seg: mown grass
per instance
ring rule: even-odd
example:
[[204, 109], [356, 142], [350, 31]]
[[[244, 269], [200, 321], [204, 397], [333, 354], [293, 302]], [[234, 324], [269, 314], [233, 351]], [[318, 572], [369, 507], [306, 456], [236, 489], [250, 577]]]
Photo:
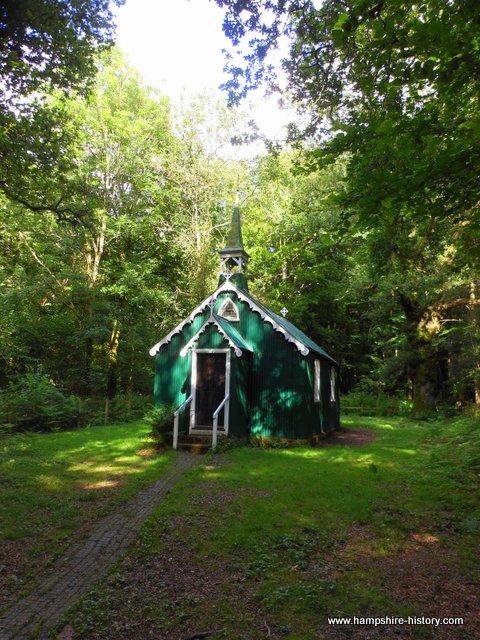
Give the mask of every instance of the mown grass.
[[[226, 454], [227, 465], [206, 464], [188, 473], [144, 527], [135, 549], [115, 573], [115, 581], [102, 583], [69, 618], [79, 638], [98, 639], [111, 637], [112, 628], [127, 638], [156, 637], [174, 640], [207, 629], [209, 638], [249, 639], [269, 637], [296, 640], [351, 637], [356, 629], [335, 630], [327, 625], [327, 616], [449, 615], [444, 595], [458, 615], [473, 616], [479, 612], [468, 611], [470, 584], [478, 584], [479, 481], [480, 421], [418, 423], [398, 418], [348, 418], [342, 420], [345, 427], [368, 427], [375, 431], [376, 440], [363, 447], [297, 448], [284, 450], [234, 449]], [[373, 629], [369, 638], [475, 638], [467, 618], [465, 627], [435, 629], [416, 627], [403, 637], [401, 630]], [[178, 575], [191, 574], [191, 582], [170, 585], [164, 562], [177, 564]], [[442, 583], [448, 582], [448, 594], [442, 592]]]
[[72, 431], [43, 434], [21, 434], [0, 438], [0, 547], [2, 551], [0, 576], [7, 591], [17, 586], [27, 575], [59, 553], [70, 540], [82, 534], [92, 522], [135, 494], [140, 488], [155, 480], [171, 461], [172, 455], [156, 455], [146, 439], [148, 429], [142, 421], [133, 423], [103, 427], [93, 427]]

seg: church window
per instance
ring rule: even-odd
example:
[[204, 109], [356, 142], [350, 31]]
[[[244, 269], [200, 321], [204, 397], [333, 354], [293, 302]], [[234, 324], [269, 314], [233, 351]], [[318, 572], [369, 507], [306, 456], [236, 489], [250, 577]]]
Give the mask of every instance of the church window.
[[239, 321], [239, 314], [236, 304], [230, 299], [226, 299], [223, 303], [220, 308], [218, 314], [219, 316], [224, 318], [227, 320], [235, 322], [235, 321]]
[[320, 360], [316, 359], [314, 363], [314, 402], [320, 402], [321, 378], [321, 365]]
[[336, 391], [337, 384], [336, 375], [336, 371], [332, 366], [330, 373], [330, 399], [331, 403], [332, 403], [336, 402], [337, 396], [337, 389]]

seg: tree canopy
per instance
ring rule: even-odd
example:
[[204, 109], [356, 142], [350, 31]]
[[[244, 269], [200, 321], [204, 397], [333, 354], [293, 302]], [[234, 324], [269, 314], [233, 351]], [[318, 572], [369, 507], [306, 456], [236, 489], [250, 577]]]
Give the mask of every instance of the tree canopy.
[[51, 210], [61, 217], [75, 217], [76, 213], [65, 206], [63, 193], [50, 193], [44, 181], [50, 172], [63, 173], [66, 168], [62, 159], [69, 143], [69, 131], [62, 119], [61, 110], [52, 104], [48, 97], [54, 90], [68, 95], [74, 91], [84, 92], [92, 84], [96, 71], [96, 61], [99, 53], [113, 44], [114, 29], [112, 7], [122, 5], [124, 0], [7, 0], [0, 5], [0, 189], [9, 196], [38, 212]]
[[38, 90], [55, 88], [68, 89], [77, 88], [94, 75], [95, 57], [102, 49], [113, 43], [113, 26], [112, 5], [120, 6], [125, 0], [70, 0], [4, 0], [0, 7], [0, 76], [2, 84], [1, 107], [4, 112], [17, 105], [20, 97], [25, 97]]
[[346, 211], [344, 222], [349, 226], [359, 218], [362, 226], [375, 226], [379, 218], [395, 221], [398, 217], [439, 218], [449, 217], [461, 238], [462, 250], [475, 259], [480, 253], [479, 179], [475, 160], [480, 148], [479, 96], [480, 92], [480, 23], [477, 4], [474, 0], [445, 2], [434, 0], [418, 3], [357, 0], [314, 2], [310, 0], [266, 0], [260, 3], [215, 0], [227, 9], [224, 28], [235, 46], [248, 40], [248, 54], [231, 58], [227, 63], [232, 76], [226, 86], [233, 102], [264, 80], [272, 90], [276, 88], [276, 74], [267, 55], [285, 35], [290, 39], [289, 55], [282, 61], [290, 96], [309, 117], [309, 124], [301, 130], [292, 127], [293, 139], [308, 137], [316, 142], [305, 166], [319, 166], [347, 152], [350, 156], [350, 186], [344, 204]]
[[[232, 76], [225, 86], [233, 103], [264, 82], [269, 90], [279, 90], [279, 73], [268, 55], [287, 38], [290, 47], [282, 62], [282, 73], [286, 74], [288, 95], [307, 118], [302, 126], [291, 126], [289, 139], [303, 149], [297, 160], [297, 174], [312, 174], [343, 157], [347, 163], [343, 188], [330, 191], [339, 213], [332, 232], [346, 248], [355, 235], [363, 237], [368, 257], [366, 273], [371, 272], [370, 293], [379, 305], [366, 314], [378, 324], [376, 343], [383, 333], [386, 345], [377, 356], [387, 365], [392, 348], [397, 357], [388, 374], [391, 383], [405, 376], [413, 381], [418, 412], [430, 404], [443, 379], [442, 366], [446, 346], [465, 323], [473, 329], [477, 297], [480, 248], [480, 184], [475, 159], [480, 153], [479, 99], [480, 95], [480, 21], [476, 1], [427, 0], [419, 3], [351, 0], [317, 2], [312, 0], [266, 0], [259, 2], [215, 1], [227, 9], [223, 28], [237, 50], [226, 62]], [[386, 323], [400, 332], [397, 336], [380, 329]], [[478, 380], [478, 365], [472, 365], [471, 376]]]

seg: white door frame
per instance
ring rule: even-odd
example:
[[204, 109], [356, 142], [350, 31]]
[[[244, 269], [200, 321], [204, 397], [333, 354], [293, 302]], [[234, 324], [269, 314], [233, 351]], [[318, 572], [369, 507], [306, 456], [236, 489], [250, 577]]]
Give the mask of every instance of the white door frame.
[[[224, 397], [228, 394], [230, 398], [230, 373], [231, 353], [231, 349], [193, 349], [192, 354], [191, 387], [192, 401], [190, 407], [190, 422], [189, 433], [212, 433], [213, 428], [206, 430], [195, 428], [196, 385], [197, 377], [197, 353], [226, 353], [225, 386]], [[219, 427], [219, 433], [228, 434], [229, 418], [229, 409], [230, 399], [228, 399], [224, 406], [224, 423], [223, 427]]]

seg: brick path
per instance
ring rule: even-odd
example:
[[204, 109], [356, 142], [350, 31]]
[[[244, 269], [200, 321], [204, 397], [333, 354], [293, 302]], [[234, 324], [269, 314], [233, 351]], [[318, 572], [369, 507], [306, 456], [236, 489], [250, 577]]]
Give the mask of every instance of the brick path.
[[178, 453], [174, 462], [160, 479], [121, 508], [103, 519], [96, 525], [86, 541], [75, 544], [42, 575], [38, 577], [36, 588], [28, 595], [12, 603], [0, 612], [0, 640], [26, 640], [32, 638], [48, 638], [49, 630], [60, 618], [62, 614], [84, 596], [92, 585], [125, 553], [146, 519], [163, 496], [168, 492], [184, 471], [198, 464], [201, 458], [188, 453]]

